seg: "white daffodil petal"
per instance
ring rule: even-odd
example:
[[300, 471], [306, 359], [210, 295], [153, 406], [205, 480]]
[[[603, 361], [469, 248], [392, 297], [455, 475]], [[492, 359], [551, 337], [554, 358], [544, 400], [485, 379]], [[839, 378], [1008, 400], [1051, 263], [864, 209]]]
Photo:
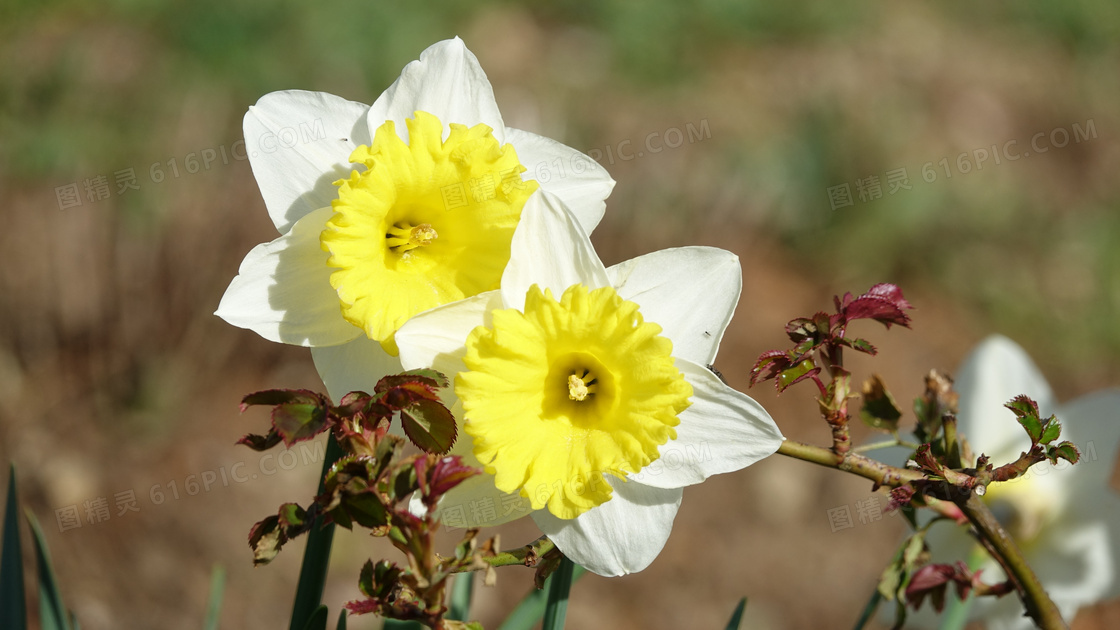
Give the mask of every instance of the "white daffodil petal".
[[1071, 621], [1078, 608], [1096, 602], [1105, 597], [1116, 577], [1116, 571], [1112, 560], [1116, 550], [1111, 550], [1107, 523], [1100, 521], [1086, 522], [1067, 518], [1061, 525], [1050, 529], [1039, 542], [1036, 549], [1030, 549], [1026, 552], [1027, 560], [1039, 576], [1045, 575], [1045, 588], [1055, 603], [1062, 609], [1063, 617]]
[[551, 289], [556, 300], [572, 285], [583, 284], [592, 289], [609, 286], [606, 271], [586, 233], [558, 198], [545, 191], [538, 191], [532, 195], [526, 203], [511, 243], [511, 258], [502, 276], [501, 289], [504, 305], [509, 308], [523, 309], [528, 289], [536, 283], [542, 290]]
[[607, 477], [615, 492], [610, 500], [571, 520], [559, 519], [546, 510], [535, 511], [532, 515], [538, 526], [569, 559], [595, 573], [604, 576], [618, 576], [643, 570], [654, 560], [666, 543], [683, 495], [682, 489], [661, 489]]
[[366, 120], [368, 106], [325, 93], [291, 90], [267, 94], [249, 109], [244, 119], [245, 150], [271, 218], [281, 234], [287, 232], [294, 223], [313, 210], [329, 205], [338, 194], [333, 182], [349, 176], [352, 168], [348, 157], [358, 145], [370, 143], [370, 134]]
[[605, 201], [615, 186], [615, 182], [603, 167], [586, 155], [557, 141], [523, 130], [506, 128], [505, 141], [513, 145], [521, 163], [526, 169], [523, 178], [536, 180], [542, 188], [556, 195], [569, 207], [585, 232], [591, 233], [601, 220], [605, 211]]
[[399, 373], [403, 371], [399, 358], [387, 354], [378, 342], [372, 341], [363, 335], [348, 343], [329, 347], [313, 347], [311, 351], [315, 366], [333, 401], [338, 402], [343, 396], [352, 391], [361, 391], [372, 393], [377, 382], [386, 375]]
[[664, 335], [673, 341], [673, 355], [707, 366], [714, 361], [722, 337], [738, 302], [742, 286], [742, 274], [738, 257], [730, 252], [712, 247], [685, 247], [664, 250], [641, 256], [608, 268], [607, 273], [610, 282], [622, 298], [638, 303], [644, 319], [662, 326]]
[[1088, 394], [1061, 406], [1056, 416], [1062, 421], [1063, 430], [1059, 440], [1071, 440], [1083, 455], [1081, 461], [1073, 467], [1077, 475], [1077, 489], [1099, 493], [1101, 488], [1108, 487], [1120, 445], [1120, 390], [1116, 388]]
[[395, 339], [400, 352], [400, 360], [405, 369], [413, 369], [429, 367], [443, 373], [453, 380], [456, 373], [464, 369], [462, 358], [466, 352], [465, 341], [470, 332], [477, 326], [490, 324], [492, 310], [502, 308], [500, 291], [490, 291], [426, 311], [412, 318], [396, 332]]
[[955, 376], [956, 389], [960, 394], [959, 419], [961, 429], [975, 453], [1009, 453], [1013, 457], [1030, 446], [1029, 438], [1019, 427], [1012, 412], [1003, 406], [1017, 395], [1025, 394], [1038, 402], [1043, 417], [1047, 417], [1055, 411], [1052, 391], [1044, 378], [1024, 350], [1006, 337], [995, 335], [986, 339], [971, 353]]
[[468, 50], [462, 40], [457, 37], [436, 43], [422, 52], [419, 59], [406, 65], [401, 75], [373, 104], [368, 115], [369, 132], [371, 136], [386, 120], [394, 120], [396, 130], [403, 140], [408, 141], [408, 130], [404, 120], [413, 117], [415, 111], [423, 111], [437, 116], [445, 125], [444, 138], [449, 134], [448, 123], [456, 123], [471, 126], [481, 123], [490, 126], [499, 144], [504, 144], [505, 127], [495, 99], [492, 87], [474, 54]]
[[680, 423], [676, 428], [677, 438], [659, 447], [660, 458], [631, 478], [643, 484], [660, 488], [676, 488], [700, 483], [710, 476], [739, 470], [776, 452], [784, 438], [768, 413], [753, 399], [728, 387], [706, 368], [678, 357], [675, 362], [693, 388], [691, 406], [679, 415]]
[[326, 265], [327, 254], [319, 247], [319, 235], [333, 211], [328, 206], [312, 212], [295, 224], [289, 232], [269, 243], [259, 245], [250, 251], [240, 266], [239, 275], [233, 279], [222, 298], [215, 314], [231, 324], [252, 330], [270, 341], [307, 346], [322, 346], [342, 344], [362, 334], [360, 330], [342, 318], [338, 296], [328, 280], [332, 270]]

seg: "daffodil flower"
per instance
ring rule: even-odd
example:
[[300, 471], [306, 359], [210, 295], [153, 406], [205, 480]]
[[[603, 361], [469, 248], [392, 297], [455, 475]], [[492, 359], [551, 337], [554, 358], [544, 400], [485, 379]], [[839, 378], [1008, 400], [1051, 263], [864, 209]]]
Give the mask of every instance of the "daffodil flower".
[[[1052, 467], [1047, 461], [1032, 467], [1023, 478], [990, 485], [984, 499], [1020, 546], [1025, 557], [1068, 623], [1080, 607], [1120, 594], [1120, 497], [1109, 484], [1120, 438], [1120, 390], [1112, 389], [1091, 394], [1059, 406], [1048, 384], [1022, 348], [1005, 337], [991, 336], [972, 352], [957, 375], [956, 388], [960, 394], [959, 427], [975, 455], [988, 454], [996, 465], [1012, 461], [1030, 447], [1030, 439], [1004, 404], [1021, 393], [1037, 401], [1043, 418], [1055, 413], [1062, 423], [1061, 439], [1073, 442], [1081, 452], [1081, 461], [1074, 466], [1062, 459]], [[962, 529], [938, 524], [931, 529], [929, 542], [933, 553], [945, 562], [979, 556], [985, 582], [993, 583], [1006, 579], [1004, 572]], [[976, 599], [970, 612], [973, 618], [983, 618], [991, 629], [1032, 628], [1032, 622], [1023, 616], [1022, 603], [1011, 594], [997, 600], [987, 597]]]
[[588, 232], [599, 222], [614, 182], [598, 164], [579, 152], [547, 138], [504, 126], [491, 86], [475, 57], [458, 38], [432, 45], [370, 106], [318, 92], [288, 91], [266, 94], [245, 116], [246, 151], [268, 211], [281, 236], [250, 251], [222, 299], [216, 314], [232, 324], [253, 330], [269, 340], [309, 347], [334, 399], [352, 390], [369, 389], [377, 379], [359, 382], [346, 376], [360, 367], [382, 375], [401, 370], [392, 341], [396, 329], [411, 316], [435, 306], [497, 288], [509, 255], [509, 246], [525, 202], [539, 189], [550, 191], [581, 211], [576, 218]]
[[741, 291], [741, 268], [734, 254], [713, 248], [695, 247], [663, 250], [604, 269], [581, 226], [554, 196], [541, 192], [526, 203], [500, 289], [433, 309], [410, 320], [396, 334], [405, 368], [431, 366], [455, 377], [455, 411], [463, 430], [452, 452], [486, 471], [447, 493], [439, 509], [446, 524], [475, 527], [496, 525], [529, 515], [568, 557], [600, 575], [619, 575], [642, 570], [657, 556], [667, 540], [685, 488], [712, 475], [740, 469], [775, 452], [784, 438], [766, 411], [752, 399], [728, 387], [709, 369]]

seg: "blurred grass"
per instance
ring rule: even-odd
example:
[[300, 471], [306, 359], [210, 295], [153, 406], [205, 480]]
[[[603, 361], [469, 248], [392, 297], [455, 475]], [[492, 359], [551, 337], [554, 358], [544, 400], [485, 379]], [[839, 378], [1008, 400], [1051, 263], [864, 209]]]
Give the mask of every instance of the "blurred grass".
[[[619, 182], [595, 239], [608, 264], [661, 247], [699, 243], [777, 249], [776, 265], [817, 287], [822, 308], [830, 294], [891, 280], [919, 297], [915, 334], [924, 335], [923, 314], [952, 313], [954, 349], [995, 330], [1022, 341], [1062, 392], [1080, 393], [1120, 380], [1120, 108], [1120, 4], [1105, 0], [968, 3], [958, 0], [933, 5], [705, 0], [688, 5], [667, 0], [539, 3], [440, 1], [420, 5], [352, 0], [309, 4], [292, 0], [170, 3], [7, 0], [0, 8], [0, 213], [7, 228], [0, 233], [0, 455], [25, 459], [31, 501], [45, 512], [83, 498], [74, 479], [94, 475], [87, 488], [134, 483], [131, 470], [163, 463], [199, 471], [198, 454], [176, 454], [175, 443], [215, 431], [223, 448], [246, 424], [228, 427], [237, 393], [251, 386], [307, 387], [305, 354], [232, 329], [210, 315], [246, 250], [274, 235], [245, 161], [151, 184], [149, 167], [238, 141], [244, 110], [268, 91], [293, 88], [326, 91], [369, 103], [431, 42], [461, 34], [488, 71], [508, 122], [587, 150], [613, 148], [626, 139], [637, 152], [647, 134], [707, 122], [712, 136], [652, 155], [604, 164]], [[938, 161], [1015, 139], [1021, 153], [1034, 134], [1091, 120], [1099, 137], [1042, 154], [946, 178]], [[60, 211], [54, 187], [108, 176], [111, 198]], [[882, 180], [884, 197], [833, 211], [826, 190], [874, 175]], [[117, 195], [112, 174], [134, 167], [142, 189]], [[905, 166], [913, 189], [887, 194], [886, 172]], [[747, 267], [744, 305], [795, 300], [751, 293], [756, 268]], [[191, 609], [177, 598], [156, 599], [154, 618]], [[207, 536], [192, 531], [177, 535], [204, 549]], [[925, 183], [920, 169], [931, 161], [939, 178]], [[65, 457], [62, 474], [35, 473]], [[756, 352], [757, 331], [738, 330]], [[237, 569], [231, 559], [230, 593], [237, 592]], [[206, 557], [197, 589], [205, 594]]]

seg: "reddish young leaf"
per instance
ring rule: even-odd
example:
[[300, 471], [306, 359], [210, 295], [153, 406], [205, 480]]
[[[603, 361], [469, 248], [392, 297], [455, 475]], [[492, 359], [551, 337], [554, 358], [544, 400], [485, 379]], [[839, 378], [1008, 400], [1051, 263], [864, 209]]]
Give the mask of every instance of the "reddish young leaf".
[[299, 389], [274, 389], [256, 392], [245, 396], [240, 405], [240, 410], [242, 414], [248, 407], [257, 405], [274, 406], [283, 404], [296, 403], [324, 405], [328, 402], [322, 395], [309, 390]]
[[789, 368], [792, 364], [789, 357], [786, 352], [778, 350], [772, 350], [761, 354], [751, 372], [751, 379], [750, 384], [752, 387], [756, 384], [776, 377], [782, 371]]
[[805, 360], [792, 367], [781, 372], [776, 380], [776, 385], [779, 392], [782, 392], [789, 387], [799, 382], [808, 378], [814, 378], [822, 370], [818, 367], [815, 367], [811, 360]]
[[275, 406], [272, 415], [273, 428], [283, 439], [286, 446], [291, 447], [294, 443], [305, 440], [312, 439], [327, 428], [328, 419], [326, 407], [317, 404], [289, 403]]
[[870, 288], [865, 295], [879, 297], [889, 300], [901, 309], [912, 309], [914, 308], [903, 296], [902, 290], [896, 285], [888, 283], [879, 283]]
[[448, 452], [456, 439], [457, 429], [454, 417], [448, 409], [437, 400], [420, 399], [400, 411], [400, 417], [405, 433], [416, 446], [429, 453], [440, 454]]
[[256, 451], [266, 451], [282, 441], [282, 437], [273, 429], [265, 436], [254, 434], [247, 434], [235, 443], [245, 445]]
[[480, 469], [463, 464], [461, 456], [447, 456], [440, 458], [429, 468], [425, 459], [417, 459], [417, 478], [424, 479], [421, 483], [421, 490], [427, 502], [430, 498], [434, 504], [441, 496], [467, 479], [482, 472]]
[[834, 300], [845, 324], [856, 319], [873, 319], [882, 323], [889, 329], [892, 324], [897, 324], [909, 328], [910, 317], [904, 312], [914, 307], [903, 297], [901, 289], [892, 284], [882, 283], [873, 286], [867, 293], [853, 299], [850, 294], [845, 294], [843, 300], [838, 299]]

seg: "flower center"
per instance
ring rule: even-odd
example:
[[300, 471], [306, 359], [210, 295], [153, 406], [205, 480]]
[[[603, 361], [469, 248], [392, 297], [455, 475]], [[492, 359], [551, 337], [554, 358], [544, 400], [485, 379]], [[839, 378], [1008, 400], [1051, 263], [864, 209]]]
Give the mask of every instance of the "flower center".
[[523, 313], [513, 309], [494, 311], [492, 327], [478, 327], [469, 335], [464, 361], [468, 370], [457, 375], [455, 390], [463, 404], [466, 419], [464, 430], [473, 437], [474, 452], [500, 490], [528, 497], [533, 509], [545, 509], [567, 520], [609, 500], [613, 492], [603, 475], [622, 477], [640, 470], [659, 457], [659, 447], [675, 437], [679, 413], [688, 407], [692, 388], [673, 364], [671, 342], [661, 335], [661, 326], [644, 321], [635, 303], [623, 300], [611, 287], [591, 290], [581, 284], [569, 287], [558, 301], [534, 285], [528, 292]]
[[510, 242], [526, 200], [537, 188], [537, 182], [521, 180], [524, 170], [512, 145], [500, 146], [488, 125], [469, 127], [451, 122], [447, 139], [443, 140], [444, 124], [433, 115], [420, 111], [407, 121], [409, 142], [400, 139], [391, 120], [378, 127], [371, 146], [359, 146], [349, 159], [365, 168], [338, 182], [338, 198], [331, 203], [335, 212], [320, 237], [321, 247], [330, 254], [327, 264], [335, 270], [329, 278], [339, 297], [342, 315], [395, 355], [394, 333], [411, 316], [436, 306], [497, 288], [510, 255]]
[[420, 247], [428, 245], [439, 236], [430, 224], [425, 223], [414, 227], [405, 224], [392, 226], [386, 235], [386, 243], [390, 250], [398, 254]]
[[591, 377], [589, 372], [585, 370], [578, 370], [582, 373], [575, 373], [569, 376], [568, 381], [569, 398], [574, 401], [583, 401], [593, 394], [597, 384], [595, 379]]

